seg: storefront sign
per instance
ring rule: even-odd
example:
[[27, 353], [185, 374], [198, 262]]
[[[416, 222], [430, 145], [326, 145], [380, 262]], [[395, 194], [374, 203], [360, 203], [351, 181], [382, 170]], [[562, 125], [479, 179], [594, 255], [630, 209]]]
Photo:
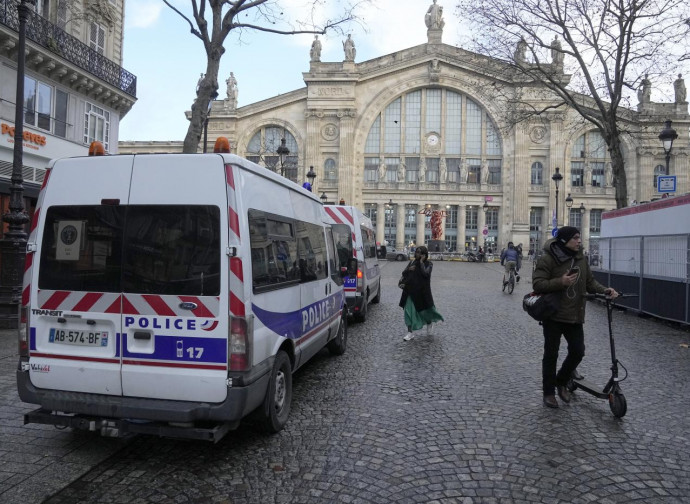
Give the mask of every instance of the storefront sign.
[[[23, 133], [24, 147], [32, 148], [38, 150], [38, 147], [46, 145], [46, 136], [41, 135], [25, 130]], [[5, 123], [0, 123], [0, 132], [2, 136], [7, 135], [7, 139], [8, 143], [14, 143], [15, 127]]]

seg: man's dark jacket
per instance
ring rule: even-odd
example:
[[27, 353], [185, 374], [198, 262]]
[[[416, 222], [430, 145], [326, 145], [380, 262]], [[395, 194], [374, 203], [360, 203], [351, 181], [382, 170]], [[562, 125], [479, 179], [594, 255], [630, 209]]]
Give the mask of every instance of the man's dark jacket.
[[[585, 320], [585, 293], [604, 293], [606, 288], [594, 279], [586, 259], [581, 249], [575, 255], [570, 255], [564, 251], [555, 239], [549, 239], [542, 249], [546, 252], [539, 258], [534, 272], [532, 281], [534, 291], [538, 293], [561, 292], [559, 310], [550, 320], [562, 322], [583, 324]], [[579, 273], [576, 282], [571, 286], [566, 288], [561, 281], [561, 277], [572, 268], [577, 269]]]

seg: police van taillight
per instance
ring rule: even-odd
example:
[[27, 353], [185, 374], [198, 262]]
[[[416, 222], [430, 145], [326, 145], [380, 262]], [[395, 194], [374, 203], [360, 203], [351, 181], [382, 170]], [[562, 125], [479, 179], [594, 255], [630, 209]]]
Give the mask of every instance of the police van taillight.
[[230, 371], [248, 371], [251, 365], [251, 348], [246, 319], [242, 318], [232, 317], [230, 321], [230, 332], [228, 346], [228, 362]]
[[28, 306], [23, 306], [20, 310], [20, 322], [18, 332], [18, 349], [19, 357], [29, 357], [29, 342], [30, 326], [28, 318], [29, 308]]
[[362, 291], [363, 289], [363, 273], [361, 269], [358, 269], [357, 272], [357, 289], [358, 291]]

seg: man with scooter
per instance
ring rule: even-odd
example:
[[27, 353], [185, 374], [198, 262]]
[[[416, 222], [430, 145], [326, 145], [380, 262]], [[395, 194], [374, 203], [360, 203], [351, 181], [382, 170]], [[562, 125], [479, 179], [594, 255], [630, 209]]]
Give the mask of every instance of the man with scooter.
[[[585, 316], [586, 293], [594, 293], [605, 294], [613, 299], [620, 295], [612, 287], [605, 287], [595, 280], [581, 249], [580, 231], [576, 227], [566, 226], [559, 229], [555, 238], [546, 242], [543, 248], [545, 253], [539, 258], [533, 276], [533, 289], [537, 293], [561, 292], [559, 310], [550, 318], [542, 322], [544, 338], [544, 350], [542, 362], [543, 394], [544, 405], [551, 408], [559, 408], [555, 395], [556, 389], [561, 400], [566, 403], [570, 402], [571, 394], [567, 387], [568, 381], [584, 356], [585, 349], [583, 327]], [[568, 353], [560, 369], [556, 372], [561, 335], [565, 337], [568, 344]]]

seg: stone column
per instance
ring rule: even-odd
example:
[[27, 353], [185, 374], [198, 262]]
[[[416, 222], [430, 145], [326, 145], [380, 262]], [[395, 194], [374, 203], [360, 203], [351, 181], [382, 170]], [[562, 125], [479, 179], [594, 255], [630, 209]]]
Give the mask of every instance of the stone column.
[[382, 244], [384, 243], [385, 235], [386, 217], [385, 212], [386, 208], [384, 203], [377, 203], [377, 217], [375, 225], [376, 225], [376, 241]]
[[315, 194], [319, 194], [317, 190], [320, 181], [324, 178], [323, 166], [318, 161], [318, 143], [320, 118], [323, 114], [314, 110], [309, 110], [305, 113], [306, 117], [306, 125], [305, 152], [303, 158], [304, 167], [302, 167], [303, 173], [298, 174], [298, 180], [306, 179], [305, 175], [310, 166], [314, 166], [314, 169], [317, 175], [314, 185], [312, 189]]
[[405, 245], [405, 230], [404, 226], [405, 222], [405, 203], [397, 203], [396, 206], [396, 230], [395, 249], [402, 249]]
[[457, 248], [458, 252], [464, 252], [465, 248], [466, 222], [466, 209], [464, 204], [458, 204], [458, 246]]
[[531, 182], [531, 172], [529, 148], [532, 142], [530, 135], [533, 128], [535, 133], [543, 131], [543, 126], [526, 124], [522, 127], [515, 128], [515, 153], [513, 161], [513, 177], [512, 200], [504, 203], [511, 206], [510, 211], [512, 215], [512, 230], [511, 237], [515, 244], [529, 242], [529, 194]]
[[340, 129], [339, 136], [340, 140], [338, 166], [339, 173], [338, 180], [338, 199], [344, 199], [347, 205], [362, 207], [361, 187], [363, 182], [363, 174], [357, 169], [362, 163], [355, 163], [354, 157], [354, 123], [355, 111], [352, 109], [338, 111], [337, 115], [340, 119]]
[[582, 221], [580, 231], [582, 242], [582, 246], [585, 251], [589, 250], [590, 232], [590, 209], [586, 209], [585, 213], [582, 216]]
[[416, 225], [417, 225], [416, 232], [416, 245], [418, 246], [425, 245], [425, 225], [426, 217], [424, 213], [420, 213], [425, 209], [425, 204], [417, 204]]
[[477, 236], [476, 247], [484, 246], [484, 241], [485, 239], [483, 234], [483, 230], [486, 223], [486, 215], [483, 210], [482, 206], [478, 206], [477, 215]]
[[446, 239], [446, 222], [447, 218], [446, 211], [447, 211], [444, 206], [443, 208], [439, 210], [442, 212], [441, 227], [441, 235], [440, 239], [445, 241]]

